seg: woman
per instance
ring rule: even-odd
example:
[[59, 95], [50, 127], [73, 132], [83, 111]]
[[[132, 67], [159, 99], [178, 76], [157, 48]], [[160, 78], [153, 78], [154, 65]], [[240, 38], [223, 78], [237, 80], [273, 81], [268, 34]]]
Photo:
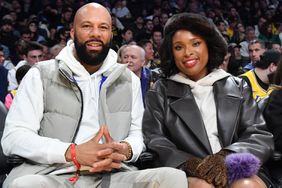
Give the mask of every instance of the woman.
[[[272, 92], [269, 97], [264, 110], [264, 115], [269, 131], [273, 133], [274, 137], [275, 150], [280, 151], [278, 152], [282, 153], [282, 122], [281, 124], [282, 116], [282, 57], [280, 57], [280, 59], [274, 78], [274, 88]], [[281, 161], [276, 161], [268, 163], [268, 165], [269, 171], [272, 177], [276, 180], [280, 187], [281, 185], [282, 187], [282, 176]]]
[[[197, 14], [181, 13], [170, 18], [164, 29], [164, 37], [160, 52], [162, 72], [166, 78], [157, 81], [152, 90], [147, 93], [146, 102], [146, 108], [143, 119], [143, 129], [148, 150], [156, 154], [156, 166], [169, 166], [182, 169], [187, 172], [189, 187], [227, 187], [228, 176], [224, 160], [228, 154], [245, 152], [253, 154], [260, 159], [262, 163], [268, 159], [273, 147], [272, 134], [266, 131], [265, 123], [253, 99], [250, 89], [244, 81], [234, 77], [217, 67], [222, 63], [227, 50], [226, 44], [223, 38], [212, 23], [202, 16]], [[230, 187], [254, 187], [258, 188], [268, 186], [259, 176], [254, 176], [233, 182]]]

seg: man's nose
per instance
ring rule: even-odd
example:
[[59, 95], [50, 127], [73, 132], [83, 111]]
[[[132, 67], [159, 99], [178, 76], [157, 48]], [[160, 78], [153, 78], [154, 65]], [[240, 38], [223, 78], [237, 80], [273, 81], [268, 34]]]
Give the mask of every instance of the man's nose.
[[95, 37], [99, 38], [101, 34], [101, 31], [98, 29], [100, 28], [94, 27], [90, 30], [90, 36], [94, 37], [97, 38]]

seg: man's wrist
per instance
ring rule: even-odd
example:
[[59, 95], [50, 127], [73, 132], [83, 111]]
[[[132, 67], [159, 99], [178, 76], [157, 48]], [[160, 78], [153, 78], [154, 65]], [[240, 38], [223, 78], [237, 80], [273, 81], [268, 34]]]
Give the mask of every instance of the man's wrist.
[[126, 160], [127, 161], [131, 159], [133, 155], [132, 148], [131, 146], [128, 142], [124, 141], [119, 142], [121, 143], [125, 143], [127, 145], [127, 149]]
[[68, 162], [72, 161], [71, 156], [71, 145], [69, 145], [69, 146], [65, 153], [65, 158], [67, 162]]

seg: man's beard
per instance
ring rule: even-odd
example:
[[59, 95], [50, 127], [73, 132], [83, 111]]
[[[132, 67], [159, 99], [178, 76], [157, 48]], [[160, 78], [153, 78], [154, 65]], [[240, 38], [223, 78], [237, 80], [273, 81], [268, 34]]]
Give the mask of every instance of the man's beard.
[[94, 52], [88, 51], [86, 46], [87, 42], [91, 42], [89, 41], [87, 41], [84, 43], [83, 44], [78, 41], [76, 36], [74, 36], [74, 43], [76, 51], [76, 54], [79, 60], [84, 63], [89, 65], [93, 65], [95, 66], [99, 65], [104, 61], [108, 54], [111, 44], [111, 42], [104, 44], [101, 40], [95, 39], [94, 40], [102, 43], [102, 50], [99, 52]]

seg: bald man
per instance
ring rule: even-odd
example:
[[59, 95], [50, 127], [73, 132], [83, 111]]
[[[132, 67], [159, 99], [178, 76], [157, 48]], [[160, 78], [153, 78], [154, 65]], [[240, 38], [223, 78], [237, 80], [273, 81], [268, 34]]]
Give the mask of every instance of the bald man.
[[186, 175], [181, 171], [170, 168], [161, 168], [138, 171], [134, 166], [129, 165], [137, 160], [144, 148], [141, 126], [143, 112], [142, 97], [139, 79], [123, 65], [117, 63], [117, 54], [110, 47], [112, 37], [111, 16], [103, 6], [95, 3], [89, 3], [80, 8], [77, 12], [74, 19], [74, 26], [71, 32], [71, 39], [55, 59], [39, 63], [30, 70], [22, 81], [7, 117], [1, 144], [6, 155], [14, 154], [26, 159], [23, 164], [13, 169], [5, 181], [3, 187], [15, 188], [40, 187], [109, 187], [113, 188], [130, 187], [142, 188], [159, 187], [187, 187]]

